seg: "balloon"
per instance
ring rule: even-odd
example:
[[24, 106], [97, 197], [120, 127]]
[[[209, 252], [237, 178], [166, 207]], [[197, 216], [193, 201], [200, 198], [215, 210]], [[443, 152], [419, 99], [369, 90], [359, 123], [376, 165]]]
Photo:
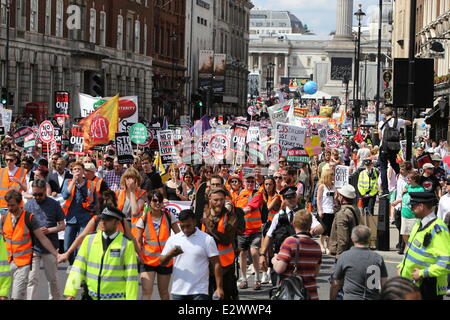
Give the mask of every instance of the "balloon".
[[424, 123], [421, 124], [422, 127], [426, 127], [426, 124]]
[[316, 93], [318, 89], [317, 83], [313, 81], [308, 81], [304, 86], [303, 88], [305, 93], [311, 95]]

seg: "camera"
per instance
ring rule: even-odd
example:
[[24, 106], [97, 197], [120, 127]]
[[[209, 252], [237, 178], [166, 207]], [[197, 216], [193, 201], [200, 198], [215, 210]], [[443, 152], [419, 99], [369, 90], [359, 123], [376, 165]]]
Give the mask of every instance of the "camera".
[[328, 192], [327, 191], [326, 196], [329, 196], [334, 197], [335, 193], [336, 192]]

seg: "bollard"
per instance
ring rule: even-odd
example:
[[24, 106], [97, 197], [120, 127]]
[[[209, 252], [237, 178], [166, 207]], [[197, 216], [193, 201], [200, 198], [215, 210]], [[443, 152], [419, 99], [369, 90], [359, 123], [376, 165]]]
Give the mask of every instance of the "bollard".
[[377, 228], [377, 250], [384, 251], [390, 251], [390, 228], [389, 221], [390, 203], [388, 197], [384, 197], [379, 199], [378, 223]]

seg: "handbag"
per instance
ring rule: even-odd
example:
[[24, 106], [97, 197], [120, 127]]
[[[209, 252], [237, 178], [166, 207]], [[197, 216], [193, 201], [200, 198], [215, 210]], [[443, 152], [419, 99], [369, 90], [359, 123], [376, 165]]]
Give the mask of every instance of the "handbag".
[[281, 281], [281, 283], [274, 289], [270, 290], [269, 294], [270, 300], [310, 300], [310, 296], [304, 284], [304, 281], [301, 275], [297, 274], [297, 269], [299, 250], [299, 241], [297, 235], [293, 236], [296, 239], [297, 247], [295, 258], [295, 265], [293, 273], [291, 276]]

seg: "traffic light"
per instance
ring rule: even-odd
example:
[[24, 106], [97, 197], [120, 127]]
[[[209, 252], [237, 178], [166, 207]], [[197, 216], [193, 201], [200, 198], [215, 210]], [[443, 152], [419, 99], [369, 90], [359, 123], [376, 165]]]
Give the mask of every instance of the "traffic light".
[[105, 96], [104, 79], [103, 73], [95, 71], [90, 71], [90, 70], [85, 72], [85, 79], [87, 86], [85, 86], [86, 91], [92, 96], [99, 97], [103, 97]]
[[392, 69], [385, 69], [383, 73], [383, 96], [386, 104], [392, 104], [393, 102], [393, 92], [392, 94], [393, 80]]
[[3, 87], [1, 89], [1, 101], [0, 101], [5, 107], [7, 104], [8, 100], [8, 96], [7, 89]]

